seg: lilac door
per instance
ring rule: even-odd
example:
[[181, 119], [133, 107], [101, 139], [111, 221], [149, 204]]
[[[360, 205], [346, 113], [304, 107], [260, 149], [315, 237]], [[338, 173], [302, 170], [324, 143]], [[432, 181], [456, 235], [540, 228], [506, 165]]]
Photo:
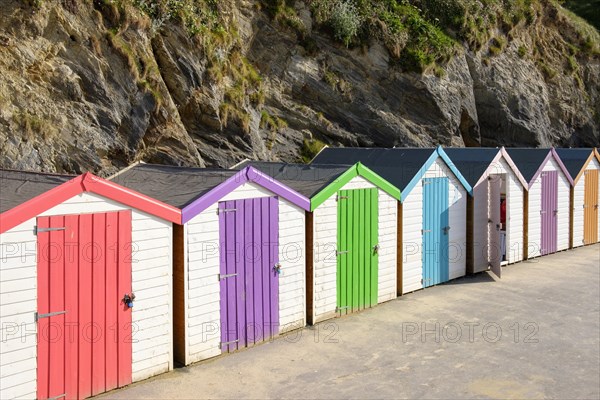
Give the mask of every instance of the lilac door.
[[268, 339], [277, 334], [279, 330], [279, 290], [277, 265], [279, 252], [278, 223], [278, 201], [276, 197], [259, 198], [220, 202], [218, 206], [220, 237], [220, 291], [221, 347], [223, 352], [240, 349]]
[[557, 224], [558, 202], [558, 171], [546, 171], [541, 173], [541, 186], [542, 194], [540, 215], [541, 213], [541, 255], [546, 255], [556, 252], [557, 248]]

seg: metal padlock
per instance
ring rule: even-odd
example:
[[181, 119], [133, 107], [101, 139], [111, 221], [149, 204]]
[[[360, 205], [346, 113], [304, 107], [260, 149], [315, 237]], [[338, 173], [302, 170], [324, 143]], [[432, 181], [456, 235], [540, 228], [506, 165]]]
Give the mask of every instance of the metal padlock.
[[132, 292], [131, 294], [127, 294], [127, 293], [124, 295], [122, 300], [128, 308], [132, 308], [134, 304], [133, 303], [134, 299], [135, 301], [135, 294]]

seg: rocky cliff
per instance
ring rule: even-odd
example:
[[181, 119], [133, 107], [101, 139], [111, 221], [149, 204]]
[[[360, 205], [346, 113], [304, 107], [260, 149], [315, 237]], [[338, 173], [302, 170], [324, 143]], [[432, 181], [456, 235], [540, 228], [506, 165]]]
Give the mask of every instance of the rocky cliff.
[[105, 176], [137, 160], [184, 165], [229, 166], [244, 158], [293, 161], [309, 159], [323, 144], [353, 146], [505, 145], [510, 146], [588, 146], [600, 144], [600, 39], [597, 31], [551, 0], [385, 0], [368, 2], [360, 0], [265, 1], [159, 0], [0, 0], [0, 167], [76, 173], [87, 169]]

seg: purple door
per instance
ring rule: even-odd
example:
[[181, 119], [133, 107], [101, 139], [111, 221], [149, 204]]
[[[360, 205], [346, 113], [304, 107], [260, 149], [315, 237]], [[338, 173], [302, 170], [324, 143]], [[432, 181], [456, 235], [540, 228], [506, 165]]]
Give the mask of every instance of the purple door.
[[276, 197], [259, 198], [220, 202], [218, 207], [220, 235], [220, 288], [221, 348], [223, 352], [232, 351], [252, 345], [257, 342], [267, 340], [279, 332], [279, 310], [278, 259], [278, 201]]
[[558, 171], [546, 171], [541, 173], [541, 185], [542, 193], [541, 208], [540, 212], [541, 216], [541, 255], [546, 255], [556, 252], [557, 246], [557, 224], [558, 202]]

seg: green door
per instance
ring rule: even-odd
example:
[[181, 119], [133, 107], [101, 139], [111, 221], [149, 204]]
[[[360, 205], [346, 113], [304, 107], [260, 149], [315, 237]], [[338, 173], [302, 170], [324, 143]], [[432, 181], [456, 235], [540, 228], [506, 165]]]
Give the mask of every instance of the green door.
[[342, 190], [338, 191], [338, 228], [337, 241], [338, 245], [337, 260], [337, 309], [341, 315], [373, 306], [377, 304], [378, 278], [378, 188], [368, 189]]

